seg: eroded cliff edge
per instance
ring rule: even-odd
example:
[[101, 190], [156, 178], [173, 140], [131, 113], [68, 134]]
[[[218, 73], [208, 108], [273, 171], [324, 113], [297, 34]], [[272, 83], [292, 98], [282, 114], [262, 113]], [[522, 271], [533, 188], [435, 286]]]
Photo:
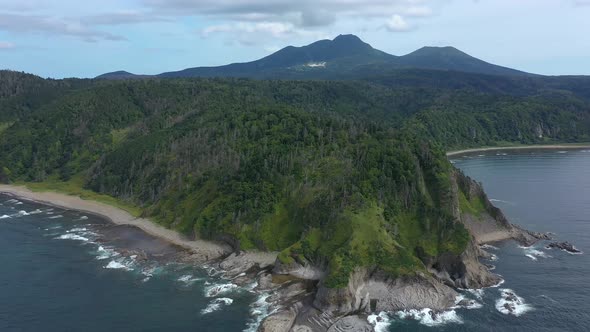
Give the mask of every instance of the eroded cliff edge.
[[264, 287], [275, 290], [277, 302], [274, 307], [275, 313], [266, 318], [261, 325], [260, 331], [338, 331], [342, 330], [359, 331], [371, 331], [372, 327], [364, 320], [352, 319], [351, 316], [364, 315], [373, 312], [429, 308], [436, 312], [444, 310], [454, 306], [458, 294], [455, 289], [475, 289], [493, 286], [500, 282], [501, 278], [480, 262], [479, 258], [489, 258], [490, 254], [480, 247], [487, 243], [513, 239], [524, 245], [530, 245], [541, 239], [547, 239], [547, 235], [528, 231], [510, 223], [501, 211], [490, 202], [481, 184], [466, 176], [458, 170], [453, 170], [451, 177], [451, 197], [453, 216], [456, 223], [462, 223], [469, 232], [470, 240], [464, 251], [459, 254], [445, 252], [435, 257], [430, 257], [424, 253], [417, 252], [424, 266], [423, 270], [407, 275], [394, 277], [374, 267], [357, 267], [351, 275], [345, 287], [336, 288], [328, 287], [325, 283], [328, 266], [323, 262], [302, 261], [285, 264], [278, 259], [271, 273], [262, 275]]

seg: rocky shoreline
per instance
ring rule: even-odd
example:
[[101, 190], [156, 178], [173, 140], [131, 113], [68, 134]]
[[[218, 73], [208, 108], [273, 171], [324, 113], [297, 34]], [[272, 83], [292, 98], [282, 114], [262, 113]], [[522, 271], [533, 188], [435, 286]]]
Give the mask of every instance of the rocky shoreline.
[[[118, 225], [135, 227], [148, 234], [185, 249], [186, 254], [179, 256], [185, 262], [196, 264], [206, 264], [222, 272], [223, 277], [238, 286], [255, 285], [253, 290], [261, 294], [268, 294], [265, 300], [270, 306], [269, 315], [260, 323], [259, 331], [293, 332], [373, 331], [375, 327], [366, 320], [374, 312], [394, 312], [402, 310], [424, 310], [429, 307], [427, 314], [434, 319], [446, 310], [469, 303], [457, 303], [458, 289], [476, 289], [494, 286], [501, 282], [501, 278], [491, 272], [490, 268], [480, 262], [480, 258], [490, 258], [491, 254], [481, 248], [483, 244], [512, 239], [527, 247], [538, 241], [550, 239], [550, 235], [530, 232], [509, 223], [500, 210], [491, 204], [479, 184], [457, 172], [452, 180], [456, 189], [460, 188], [470, 196], [482, 198], [486, 204], [486, 212], [478, 217], [460, 212], [459, 206], [455, 207], [456, 222], [462, 222], [472, 235], [472, 241], [462, 255], [444, 254], [425, 263], [426, 270], [402, 278], [393, 278], [375, 269], [358, 267], [350, 277], [348, 286], [341, 289], [331, 289], [324, 286], [322, 281], [328, 271], [325, 262], [307, 263], [285, 266], [277, 258], [277, 253], [257, 252], [237, 252], [227, 245], [205, 241], [193, 241], [182, 237], [173, 231], [165, 229], [146, 219], [135, 218], [126, 212], [110, 206], [56, 193], [35, 193], [23, 187], [0, 185], [0, 192], [44, 204], [96, 214]], [[128, 250], [126, 254], [143, 258], [141, 251]]]

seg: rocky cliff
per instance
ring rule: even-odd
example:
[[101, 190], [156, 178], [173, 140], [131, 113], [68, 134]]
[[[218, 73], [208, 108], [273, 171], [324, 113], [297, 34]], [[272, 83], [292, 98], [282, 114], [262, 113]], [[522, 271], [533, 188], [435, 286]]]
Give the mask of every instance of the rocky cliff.
[[[276, 313], [270, 316], [262, 323], [260, 331], [366, 331], [370, 331], [371, 327], [366, 325], [365, 321], [349, 317], [374, 312], [429, 308], [435, 312], [447, 309], [455, 305], [457, 293], [454, 289], [461, 288], [475, 289], [492, 286], [498, 283], [501, 279], [480, 262], [479, 258], [489, 258], [490, 254], [481, 249], [480, 245], [491, 242], [513, 239], [527, 245], [547, 236], [524, 230], [510, 223], [501, 211], [490, 202], [481, 185], [455, 169], [451, 177], [452, 188], [451, 203], [455, 222], [463, 224], [470, 232], [471, 240], [464, 252], [458, 255], [450, 252], [443, 253], [437, 257], [417, 254], [423, 258], [424, 270], [405, 276], [393, 277], [375, 268], [369, 267], [357, 268], [351, 275], [347, 286], [342, 288], [331, 288], [326, 286], [322, 279], [327, 273], [325, 264], [314, 265], [308, 262], [303, 265], [291, 262], [287, 267], [278, 260], [273, 270], [275, 274], [290, 275], [301, 280], [290, 280], [289, 288], [308, 277], [318, 282], [317, 287], [309, 294], [296, 301], [286, 301], [287, 305], [276, 304]], [[287, 287], [286, 285], [274, 285], [279, 289]]]

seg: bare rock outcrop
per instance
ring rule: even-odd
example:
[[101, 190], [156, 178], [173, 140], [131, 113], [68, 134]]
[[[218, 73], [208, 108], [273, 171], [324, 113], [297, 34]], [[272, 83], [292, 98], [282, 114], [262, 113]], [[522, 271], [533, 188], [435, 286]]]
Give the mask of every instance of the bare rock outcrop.
[[445, 310], [454, 304], [457, 294], [451, 287], [428, 275], [420, 273], [410, 277], [392, 278], [378, 271], [369, 272], [365, 269], [358, 269], [351, 275], [347, 288], [333, 289], [320, 285], [313, 305], [321, 310], [344, 314], [356, 312], [394, 311], [408, 309], [431, 308], [435, 310]]

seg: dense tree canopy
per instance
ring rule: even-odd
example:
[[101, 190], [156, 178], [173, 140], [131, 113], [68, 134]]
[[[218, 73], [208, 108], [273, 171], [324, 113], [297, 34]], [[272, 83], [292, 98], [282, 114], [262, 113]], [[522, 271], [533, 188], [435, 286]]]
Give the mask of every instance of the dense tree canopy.
[[49, 81], [18, 73], [0, 72], [3, 84], [0, 93], [0, 175], [3, 180], [43, 181], [81, 179], [84, 187], [140, 206], [146, 215], [189, 236], [227, 241], [238, 248], [282, 251], [279, 258], [286, 263], [296, 260], [328, 260], [331, 273], [326, 283], [334, 287], [343, 286], [354, 266], [375, 266], [393, 275], [411, 273], [423, 267], [421, 260], [447, 252], [462, 253], [470, 237], [465, 229], [452, 219], [450, 175], [453, 169], [445, 157], [445, 149], [507, 142], [590, 141], [590, 109], [586, 101], [572, 93], [557, 91], [525, 96], [428, 86], [393, 87], [382, 83], [319, 81], [257, 81], [238, 79], [196, 79], [176, 80], [154, 79], [122, 81]]

